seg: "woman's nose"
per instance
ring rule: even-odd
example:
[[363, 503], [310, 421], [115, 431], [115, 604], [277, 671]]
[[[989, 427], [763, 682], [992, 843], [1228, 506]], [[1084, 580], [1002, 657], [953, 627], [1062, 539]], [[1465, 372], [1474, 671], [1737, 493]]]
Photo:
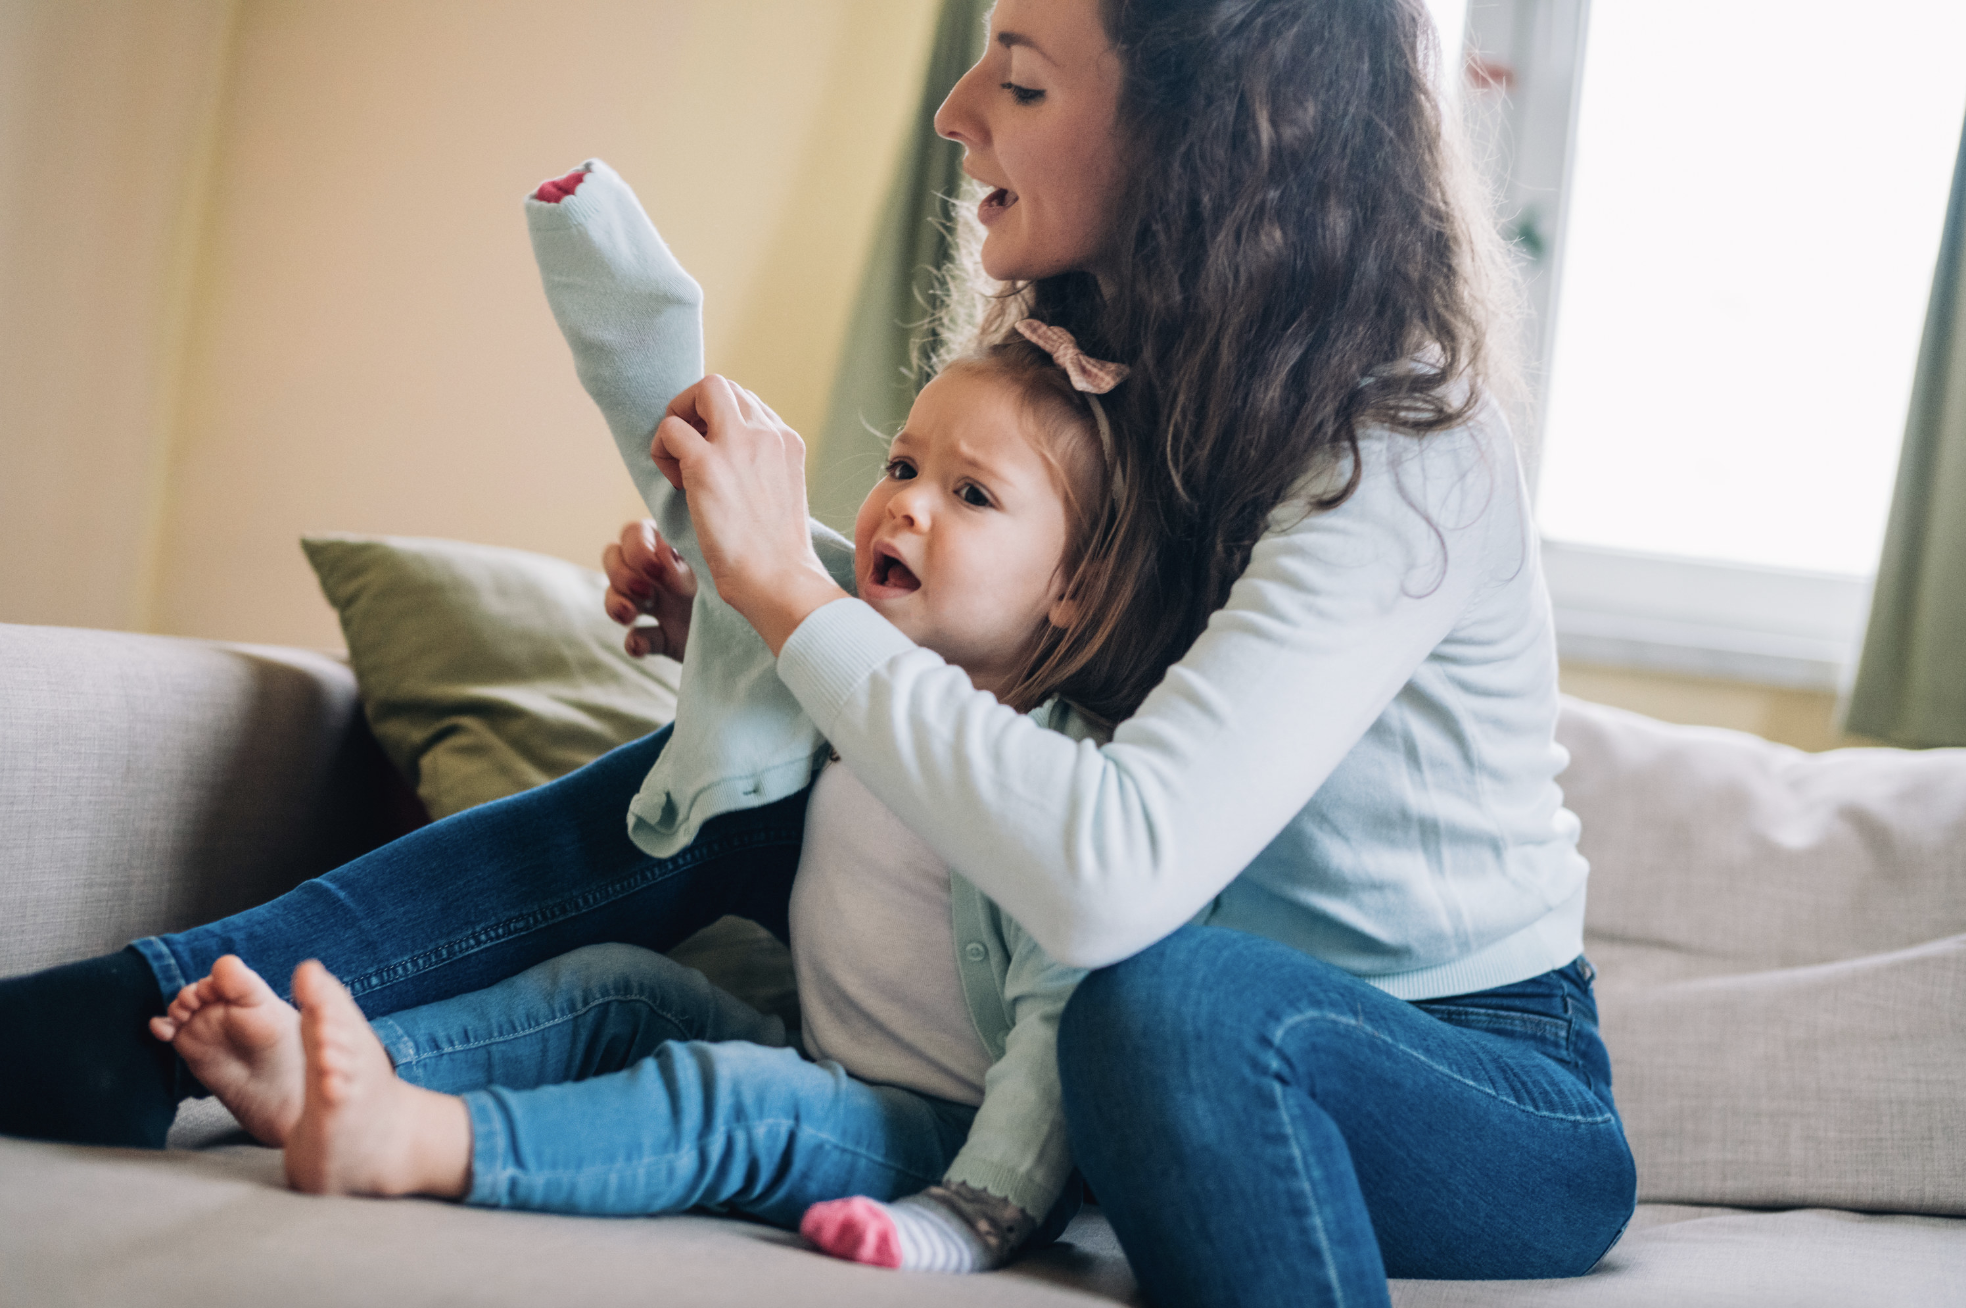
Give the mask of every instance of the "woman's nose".
[[982, 61], [978, 62], [959, 79], [937, 111], [933, 121], [934, 129], [940, 136], [957, 141], [973, 150], [982, 144], [984, 134], [980, 118], [976, 112], [978, 88], [981, 84]]

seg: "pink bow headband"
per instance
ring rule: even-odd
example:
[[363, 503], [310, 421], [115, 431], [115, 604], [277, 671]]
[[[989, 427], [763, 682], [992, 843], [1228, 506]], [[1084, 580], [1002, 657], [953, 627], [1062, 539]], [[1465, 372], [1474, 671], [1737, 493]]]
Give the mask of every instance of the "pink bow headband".
[[1084, 353], [1068, 330], [1030, 317], [1016, 322], [1016, 330], [1031, 342], [1047, 352], [1068, 377], [1074, 389], [1084, 394], [1094, 415], [1108, 469], [1116, 490], [1119, 484], [1118, 466], [1111, 427], [1098, 396], [1109, 392], [1129, 375], [1131, 370], [1127, 365], [1095, 359]]
[[1027, 339], [1046, 351], [1067, 374], [1075, 389], [1093, 395], [1101, 395], [1110, 391], [1130, 374], [1130, 368], [1122, 364], [1093, 359], [1081, 350], [1072, 334], [1064, 328], [1044, 323], [1034, 318], [1026, 318], [1016, 323], [1016, 329]]

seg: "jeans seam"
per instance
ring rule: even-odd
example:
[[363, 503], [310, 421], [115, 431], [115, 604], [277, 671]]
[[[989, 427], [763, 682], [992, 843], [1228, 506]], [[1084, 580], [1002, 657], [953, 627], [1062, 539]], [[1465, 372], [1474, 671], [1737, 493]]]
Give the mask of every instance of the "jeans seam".
[[352, 995], [359, 996], [451, 962], [499, 942], [584, 913], [685, 872], [702, 863], [735, 852], [788, 842], [784, 834], [770, 829], [746, 836], [730, 836], [715, 844], [695, 846], [667, 860], [649, 859], [645, 871], [509, 918], [343, 982]]
[[133, 946], [151, 967], [167, 1005], [187, 983], [184, 974], [175, 955], [160, 937], [147, 936], [133, 942]]
[[[473, 1129], [472, 1176], [465, 1202], [486, 1206], [505, 1206], [504, 1180], [513, 1170], [503, 1164], [510, 1148], [495, 1102], [485, 1090], [461, 1094]], [[498, 1164], [488, 1169], [483, 1165], [487, 1162]]]
[[603, 1004], [616, 1003], [640, 1004], [661, 1018], [680, 1028], [687, 1026], [675, 1014], [644, 995], [618, 994], [597, 997], [568, 1012], [554, 1015], [551, 1019], [510, 1032], [453, 1045], [444, 1045], [425, 1052], [417, 1051], [414, 1043], [404, 1037], [412, 1052], [409, 1058], [397, 1064], [399, 1068], [425, 1059], [465, 1052], [530, 1036], [575, 1020]]
[[[1286, 1020], [1271, 1035], [1270, 1075], [1276, 1108], [1290, 1142], [1293, 1156], [1304, 1192], [1308, 1195], [1314, 1193], [1308, 1173], [1309, 1165], [1293, 1124], [1286, 1097], [1287, 1081], [1282, 1072], [1282, 1037], [1286, 1029], [1295, 1024], [1294, 1020]], [[1321, 1206], [1313, 1201], [1307, 1205], [1315, 1239], [1318, 1245], [1334, 1304], [1342, 1308], [1345, 1301], [1344, 1288], [1339, 1278], [1323, 1217]]]
[[[1616, 1114], [1608, 1111], [1595, 1116], [1552, 1112], [1526, 1105], [1466, 1077], [1356, 1019], [1326, 1012], [1300, 1014], [1284, 1020], [1273, 1033], [1272, 1039], [1279, 1041], [1288, 1029], [1307, 1021], [1323, 1021], [1353, 1027], [1397, 1050], [1438, 1074], [1524, 1113], [1549, 1120], [1570, 1122], [1580, 1125], [1599, 1125], [1616, 1119]], [[1539, 1057], [1549, 1057], [1533, 1050]]]

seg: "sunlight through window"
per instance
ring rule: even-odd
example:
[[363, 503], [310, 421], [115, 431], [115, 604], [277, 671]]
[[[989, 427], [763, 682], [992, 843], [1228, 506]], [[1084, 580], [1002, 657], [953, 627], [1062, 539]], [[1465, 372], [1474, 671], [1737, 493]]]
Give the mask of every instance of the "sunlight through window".
[[1549, 380], [1539, 504], [1544, 531], [1553, 541], [1851, 575], [1872, 572], [1881, 543], [1966, 97], [1966, 5], [1957, 0], [1898, 0], [1863, 6], [1812, 0], [1598, 0], [1589, 16], [1567, 234]]

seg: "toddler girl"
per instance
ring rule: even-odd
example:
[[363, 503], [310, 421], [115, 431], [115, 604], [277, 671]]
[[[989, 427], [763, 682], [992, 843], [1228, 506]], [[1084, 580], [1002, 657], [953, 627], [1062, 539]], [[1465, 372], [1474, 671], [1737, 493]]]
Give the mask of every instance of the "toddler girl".
[[[286, 1146], [289, 1181], [307, 1191], [444, 1196], [481, 1204], [586, 1213], [661, 1213], [706, 1206], [797, 1226], [829, 1253], [882, 1265], [958, 1271], [995, 1267], [1041, 1229], [1055, 1235], [1076, 1207], [1056, 1082], [1055, 1022], [1081, 973], [1048, 960], [1028, 934], [940, 861], [829, 753], [777, 680], [763, 642], [706, 586], [664, 643], [687, 654], [677, 722], [662, 759], [700, 748], [745, 761], [809, 738], [803, 764], [778, 783], [801, 789], [816, 770], [789, 919], [809, 1059], [786, 1047], [786, 1030], [660, 954], [621, 944], [576, 950], [487, 989], [367, 1022], [346, 991], [316, 962], [295, 972], [297, 1014], [233, 956], [181, 993], [155, 1028], [259, 1138]], [[1150, 678], [1106, 638], [1142, 587], [1095, 546], [1114, 519], [1114, 439], [1097, 399], [1125, 370], [1084, 357], [1065, 333], [1027, 321], [1018, 337], [956, 359], [923, 390], [858, 516], [853, 547], [815, 526], [823, 556], [927, 658], [941, 657], [1041, 727], [1090, 741], [1097, 711], [1123, 712]], [[668, 590], [686, 597], [699, 557], [682, 500], [656, 472], [647, 437], [667, 400], [700, 373], [700, 296], [618, 176], [595, 160], [528, 201], [536, 251], [556, 318], [667, 536]], [[675, 795], [657, 771], [632, 810], [631, 829], [645, 850], [692, 837], [709, 814], [778, 798], [758, 783], [743, 796]], [[713, 377], [702, 401], [772, 420], [752, 396]], [[696, 434], [671, 416], [656, 433], [653, 455]]]

